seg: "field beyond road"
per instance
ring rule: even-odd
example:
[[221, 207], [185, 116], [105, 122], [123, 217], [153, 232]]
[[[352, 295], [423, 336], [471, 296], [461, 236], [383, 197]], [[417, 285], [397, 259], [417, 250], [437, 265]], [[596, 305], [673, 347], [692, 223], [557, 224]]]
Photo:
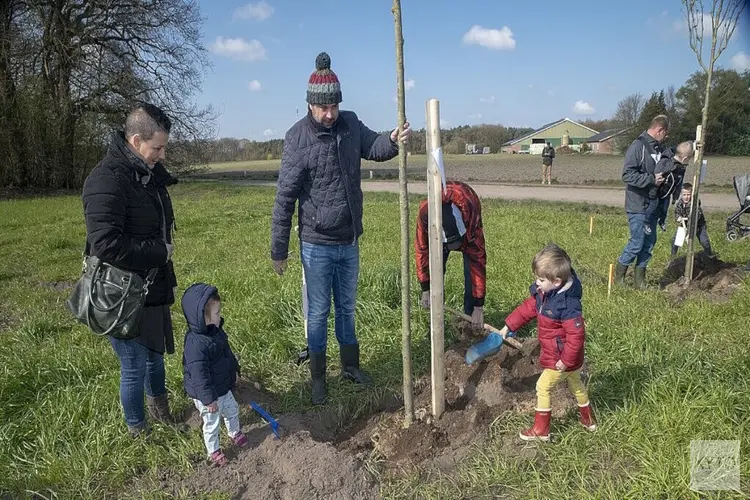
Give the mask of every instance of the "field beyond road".
[[[398, 423], [402, 385], [399, 198], [391, 193], [364, 193], [364, 231], [356, 315], [363, 367], [374, 379], [374, 387], [362, 389], [339, 380], [339, 352], [332, 333], [329, 335], [329, 401], [323, 409], [310, 406], [309, 368], [293, 362], [304, 340], [298, 241], [292, 236], [289, 268], [283, 277], [275, 275], [268, 260], [274, 188], [204, 182], [180, 183], [170, 190], [176, 212], [175, 263], [179, 302], [172, 307], [177, 353], [165, 357], [171, 408], [193, 427], [186, 434], [157, 423], [148, 439], [131, 440], [125, 429], [118, 398], [119, 364], [107, 341], [75, 323], [63, 304], [81, 271], [81, 253], [86, 238], [80, 195], [0, 201], [0, 498], [314, 498], [352, 493], [348, 498], [702, 498], [690, 488], [693, 440], [739, 440], [741, 452], [738, 466], [744, 493], [750, 492], [750, 364], [747, 275], [738, 269], [750, 256], [748, 241], [729, 243], [723, 236], [726, 212], [707, 212], [710, 238], [724, 265], [720, 280], [699, 280], [687, 296], [660, 286], [675, 277], [667, 266], [673, 223], [660, 235], [647, 277], [650, 289], [614, 288], [607, 296], [607, 271], [627, 239], [627, 223], [621, 207], [483, 199], [483, 215], [488, 257], [485, 321], [496, 326], [529, 294], [531, 257], [545, 244], [554, 240], [570, 254], [583, 285], [583, 311], [586, 323], [586, 379], [600, 428], [591, 435], [578, 425], [575, 405], [568, 396], [553, 395], [553, 444], [522, 446], [517, 432], [532, 423], [536, 374], [520, 376], [507, 357], [491, 357], [486, 363], [465, 367], [460, 330], [446, 319], [446, 358], [473, 384], [459, 387], [455, 372], [447, 371], [445, 414], [437, 424], [419, 420], [403, 431]], [[183, 393], [181, 355], [186, 325], [179, 304], [182, 293], [195, 280], [219, 286], [230, 342], [242, 365], [241, 418], [253, 445], [241, 451], [229, 445], [231, 459], [224, 471], [210, 468], [191, 400]], [[430, 316], [418, 306], [419, 286], [411, 257], [411, 340], [415, 379], [423, 395], [429, 394], [430, 344], [425, 341]], [[271, 401], [265, 408], [281, 421], [299, 424], [277, 441], [247, 405], [250, 396], [262, 395]], [[462, 260], [455, 254], [447, 261], [446, 304], [458, 308], [463, 300]], [[397, 462], [386, 431], [401, 437], [401, 450], [408, 458], [411, 444], [423, 454], [418, 469], [408, 460]], [[397, 422], [379, 433], [354, 441], [376, 422]], [[337, 426], [330, 434], [309, 432], [308, 422]], [[518, 332], [522, 341], [533, 342], [535, 323]], [[367, 491], [350, 489], [369, 477]], [[722, 498], [744, 498], [743, 493], [722, 492]], [[488, 392], [497, 397], [489, 403], [478, 397]]]
[[[488, 155], [445, 155], [446, 176], [457, 180], [485, 182], [520, 183], [536, 184], [541, 181], [541, 156], [510, 154], [492, 154]], [[552, 171], [553, 183], [571, 185], [582, 184], [622, 186], [621, 175], [624, 157], [613, 155], [573, 154], [560, 155], [555, 158]], [[750, 174], [750, 157], [712, 157], [707, 158], [708, 168], [705, 184], [711, 186], [732, 186], [732, 176]], [[279, 167], [280, 160], [216, 163], [209, 165], [209, 174], [226, 175], [231, 172], [240, 177], [246, 171], [247, 178], [255, 180], [270, 180]], [[377, 179], [394, 179], [398, 177], [398, 159], [382, 163], [362, 161], [363, 179], [369, 177], [369, 170]], [[410, 155], [407, 161], [410, 176], [424, 176], [427, 159], [426, 155]], [[692, 166], [688, 169], [686, 178], [692, 181], [694, 170]]]

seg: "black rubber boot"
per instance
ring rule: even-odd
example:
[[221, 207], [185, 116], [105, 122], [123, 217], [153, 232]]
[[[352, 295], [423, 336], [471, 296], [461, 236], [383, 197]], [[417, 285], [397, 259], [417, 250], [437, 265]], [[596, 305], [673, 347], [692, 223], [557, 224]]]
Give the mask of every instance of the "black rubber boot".
[[646, 267], [636, 267], [634, 270], [634, 284], [636, 289], [646, 289]]
[[312, 403], [315, 405], [321, 405], [325, 404], [327, 396], [326, 383], [326, 353], [322, 352], [314, 353], [309, 351], [309, 361], [311, 377], [312, 393]]
[[618, 260], [615, 269], [615, 274], [614, 281], [615, 279], [615, 284], [620, 285], [625, 285], [625, 275], [628, 269], [628, 266], [622, 265]]
[[340, 345], [341, 367], [341, 377], [359, 384], [371, 384], [371, 379], [359, 367], [359, 344], [354, 344], [352, 345]]

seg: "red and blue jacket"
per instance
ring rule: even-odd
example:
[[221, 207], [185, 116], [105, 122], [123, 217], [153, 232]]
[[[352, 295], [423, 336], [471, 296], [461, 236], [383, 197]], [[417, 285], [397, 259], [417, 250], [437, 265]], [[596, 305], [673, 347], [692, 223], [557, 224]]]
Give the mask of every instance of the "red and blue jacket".
[[530, 297], [521, 304], [506, 318], [505, 323], [511, 331], [516, 331], [535, 318], [537, 322], [538, 337], [541, 349], [539, 361], [542, 368], [555, 369], [556, 362], [561, 359], [568, 372], [581, 368], [584, 357], [585, 327], [582, 312], [582, 285], [574, 271], [567, 282], [559, 288], [544, 294], [535, 283], [530, 286]]
[[[478, 195], [469, 185], [459, 181], [447, 181], [442, 197], [442, 203], [450, 202], [456, 205], [462, 214], [462, 218], [467, 230], [462, 242], [461, 247], [457, 250], [467, 256], [469, 264], [474, 305], [480, 307], [484, 305], [486, 290], [486, 253], [481, 210], [481, 205]], [[415, 242], [416, 273], [423, 291], [430, 290], [429, 257], [428, 210], [427, 200], [422, 200], [419, 207], [417, 222]]]

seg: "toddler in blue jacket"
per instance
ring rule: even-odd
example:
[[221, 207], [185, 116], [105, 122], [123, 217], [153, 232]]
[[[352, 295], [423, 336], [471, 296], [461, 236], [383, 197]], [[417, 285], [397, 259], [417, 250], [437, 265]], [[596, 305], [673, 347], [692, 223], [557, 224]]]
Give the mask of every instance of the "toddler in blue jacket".
[[238, 362], [230, 347], [227, 335], [223, 329], [224, 320], [220, 317], [221, 301], [216, 287], [202, 283], [197, 283], [190, 286], [183, 295], [181, 304], [188, 326], [188, 331], [185, 337], [183, 359], [184, 389], [193, 400], [203, 420], [203, 434], [208, 456], [215, 465], [222, 466], [226, 464], [227, 460], [220, 446], [220, 424], [223, 419], [229, 435], [237, 446], [243, 447], [249, 442], [241, 430], [239, 418], [239, 407], [231, 391], [238, 379], [240, 371]]

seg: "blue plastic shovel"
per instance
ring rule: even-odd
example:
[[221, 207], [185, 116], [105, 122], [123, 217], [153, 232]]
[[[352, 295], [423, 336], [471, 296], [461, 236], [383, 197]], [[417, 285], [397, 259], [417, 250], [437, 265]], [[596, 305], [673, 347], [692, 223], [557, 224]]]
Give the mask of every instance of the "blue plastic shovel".
[[[476, 343], [468, 348], [465, 357], [465, 362], [469, 365], [493, 355], [500, 351], [503, 343], [503, 339], [501, 335], [491, 331], [484, 340]], [[507, 336], [510, 337], [515, 337], [515, 332], [509, 332]]]
[[[502, 346], [503, 340], [500, 330], [486, 323], [482, 327], [489, 332], [487, 338], [469, 347], [465, 356], [466, 363], [470, 365], [475, 362], [479, 361], [498, 352]], [[522, 343], [515, 339], [515, 332], [509, 331], [504, 342], [519, 350], [522, 350]], [[445, 310], [470, 322], [473, 320], [470, 316], [450, 307], [445, 306]]]
[[251, 408], [260, 414], [262, 418], [266, 420], [269, 424], [277, 439], [280, 439], [281, 437], [278, 431], [279, 425], [277, 421], [274, 418], [255, 402], [251, 401], [250, 404]]

